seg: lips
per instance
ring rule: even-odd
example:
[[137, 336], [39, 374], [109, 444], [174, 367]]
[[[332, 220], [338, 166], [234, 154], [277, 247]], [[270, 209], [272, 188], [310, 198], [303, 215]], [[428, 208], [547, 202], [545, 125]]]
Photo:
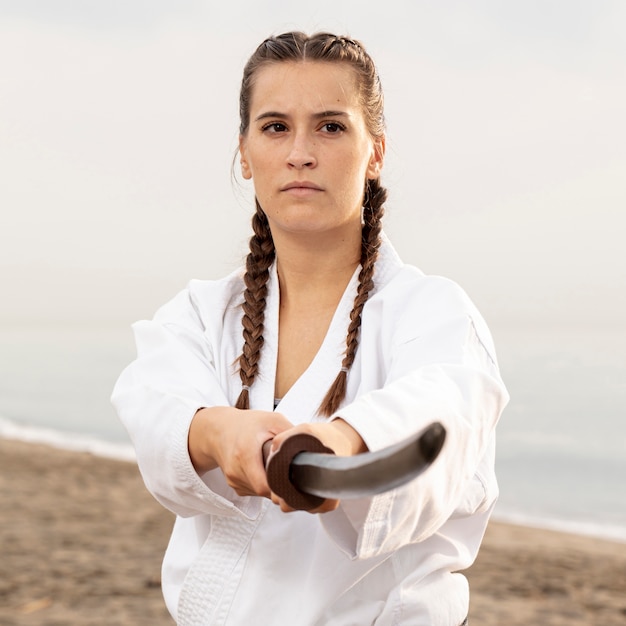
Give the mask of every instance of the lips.
[[301, 189], [306, 190], [322, 191], [323, 190], [320, 186], [308, 181], [293, 181], [281, 187], [281, 191], [285, 191]]

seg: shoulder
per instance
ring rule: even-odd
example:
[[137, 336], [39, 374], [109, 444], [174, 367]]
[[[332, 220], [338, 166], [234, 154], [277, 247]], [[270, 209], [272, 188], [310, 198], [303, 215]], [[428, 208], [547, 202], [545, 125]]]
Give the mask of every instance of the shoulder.
[[424, 315], [445, 310], [463, 310], [468, 312], [476, 308], [463, 288], [451, 279], [442, 276], [425, 274], [419, 269], [410, 265], [404, 265], [388, 282], [381, 286], [373, 297], [418, 309]]
[[444, 277], [426, 274], [415, 266], [403, 263], [388, 239], [384, 236], [376, 269], [376, 288], [370, 299], [372, 306], [379, 302], [395, 309], [399, 315], [409, 311], [413, 314], [417, 313], [423, 316], [457, 311], [472, 312], [476, 309], [465, 291], [454, 281]]
[[244, 288], [242, 269], [238, 269], [227, 276], [216, 280], [191, 280], [185, 288], [159, 309], [153, 319], [165, 323], [175, 323], [185, 318], [193, 317], [204, 326], [213, 325], [223, 319], [227, 311], [236, 309], [241, 305]]
[[393, 344], [403, 343], [431, 334], [465, 336], [475, 334], [485, 346], [490, 354], [495, 354], [491, 334], [483, 317], [465, 290], [453, 280], [442, 276], [426, 274], [415, 266], [403, 263], [397, 258], [393, 265], [395, 270], [390, 272], [383, 256], [382, 279], [365, 307], [364, 316], [369, 312], [374, 323], [379, 326], [379, 331]]
[[455, 325], [465, 325], [470, 319], [475, 326], [483, 326], [484, 322], [479, 312], [465, 291], [455, 281], [439, 276], [427, 275], [413, 266], [405, 265], [385, 284], [380, 287], [367, 303], [364, 312], [370, 313], [395, 338], [394, 343], [407, 341], [438, 328]]
[[208, 307], [213, 310], [216, 306], [224, 309], [239, 306], [242, 301], [242, 296], [244, 289], [244, 270], [239, 268], [227, 276], [217, 280], [191, 280], [187, 288], [190, 297], [197, 307], [202, 308]]

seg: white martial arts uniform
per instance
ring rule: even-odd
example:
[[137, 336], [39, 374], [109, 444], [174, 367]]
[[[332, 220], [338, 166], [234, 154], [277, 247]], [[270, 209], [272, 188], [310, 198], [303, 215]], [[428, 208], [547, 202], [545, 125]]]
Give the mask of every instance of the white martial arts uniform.
[[[349, 376], [346, 400], [336, 413], [353, 426], [373, 451], [403, 439], [437, 419], [446, 426], [448, 434], [442, 454], [425, 474], [403, 487], [368, 499], [344, 501], [336, 511], [318, 516], [303, 512], [284, 514], [266, 498], [241, 497], [228, 487], [219, 468], [198, 477], [188, 457], [187, 439], [190, 422], [199, 407], [234, 405], [242, 385], [234, 364], [242, 347], [241, 308], [243, 285], [241, 271], [218, 281], [195, 281], [156, 314], [154, 320], [134, 324], [139, 357], [121, 374], [112, 399], [132, 438], [144, 481], [157, 500], [178, 515], [163, 565], [163, 593], [170, 612], [180, 625], [363, 626], [367, 625], [458, 626], [468, 612], [469, 592], [466, 578], [458, 572], [474, 561], [498, 492], [494, 473], [495, 425], [509, 397], [498, 373], [492, 340], [483, 319], [462, 290], [448, 279], [427, 276], [400, 261], [390, 243], [384, 238], [375, 273], [375, 288], [364, 308], [359, 347]], [[276, 407], [294, 424], [320, 419], [315, 412], [341, 366], [349, 317], [357, 286], [357, 271], [347, 288], [315, 359]], [[260, 373], [251, 390], [251, 408], [273, 411], [278, 332], [279, 288], [274, 268], [269, 282]]]

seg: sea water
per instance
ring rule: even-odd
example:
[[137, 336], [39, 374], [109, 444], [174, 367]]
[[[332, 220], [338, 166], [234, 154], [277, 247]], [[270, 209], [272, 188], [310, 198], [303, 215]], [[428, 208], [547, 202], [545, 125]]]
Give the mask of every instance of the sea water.
[[587, 534], [596, 534], [626, 540], [626, 344], [626, 327], [550, 327], [527, 329], [516, 328], [502, 334], [498, 343], [502, 373], [512, 397], [498, 428], [497, 468], [501, 489], [497, 512], [500, 517], [520, 522], [565, 529]]
[[[512, 397], [498, 427], [497, 469], [501, 492], [495, 514], [495, 518], [626, 541], [626, 332], [624, 328], [581, 329], [512, 327], [494, 332], [502, 373]], [[135, 355], [132, 334], [126, 325], [113, 327], [59, 326], [49, 328], [16, 326], [0, 328], [0, 436], [50, 443], [63, 448], [89, 450], [97, 454], [127, 459], [134, 458], [129, 438], [108, 401], [117, 376]]]

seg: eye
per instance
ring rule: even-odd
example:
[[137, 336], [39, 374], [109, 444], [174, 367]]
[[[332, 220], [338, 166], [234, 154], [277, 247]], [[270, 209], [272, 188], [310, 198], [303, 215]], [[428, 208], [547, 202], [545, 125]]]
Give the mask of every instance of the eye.
[[281, 133], [286, 131], [287, 129], [286, 125], [280, 122], [273, 122], [266, 124], [262, 127], [262, 131], [274, 134], [275, 133]]
[[345, 130], [345, 126], [337, 122], [325, 122], [321, 128], [323, 132], [331, 134], [336, 134], [341, 132]]

